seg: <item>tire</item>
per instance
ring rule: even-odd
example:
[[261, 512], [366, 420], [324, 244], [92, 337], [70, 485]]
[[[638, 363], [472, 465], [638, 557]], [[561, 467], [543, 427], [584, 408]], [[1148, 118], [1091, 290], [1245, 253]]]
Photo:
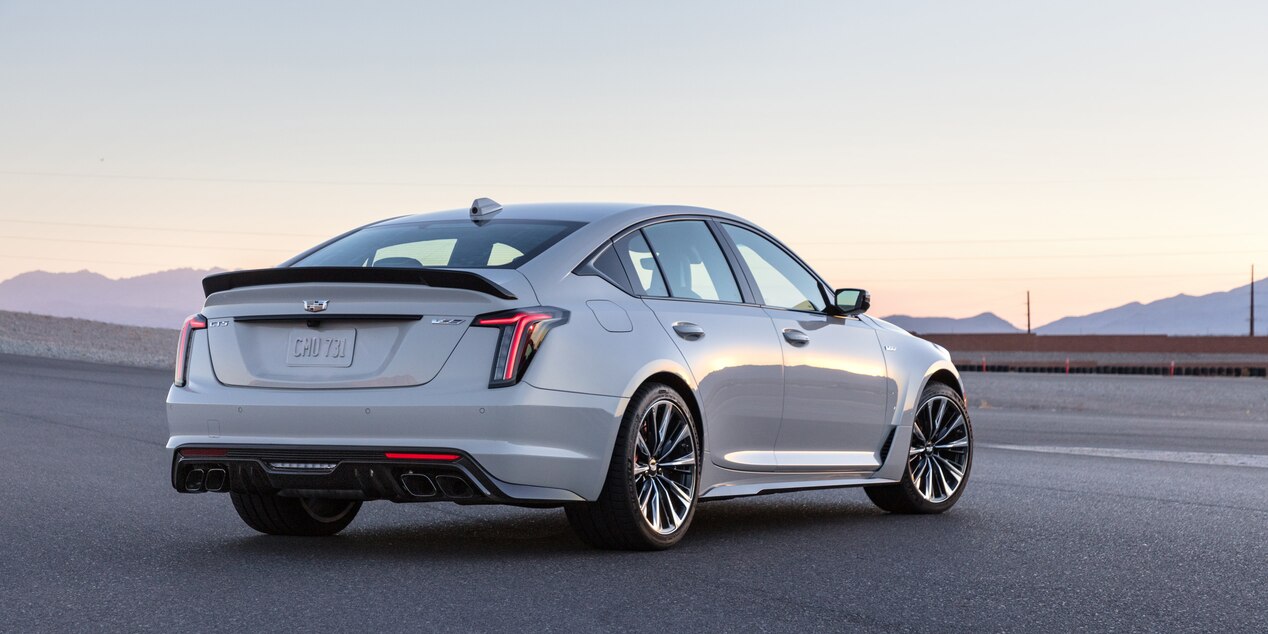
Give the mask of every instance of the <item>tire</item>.
[[[894, 484], [864, 487], [867, 495], [876, 506], [891, 513], [910, 514], [932, 514], [941, 513], [951, 508], [962, 494], [967, 483], [972, 465], [973, 439], [972, 428], [963, 399], [955, 390], [942, 383], [931, 383], [926, 386], [917, 409], [907, 463], [902, 480]], [[930, 445], [926, 440], [927, 435], [933, 435], [936, 441]]]
[[247, 525], [259, 532], [270, 535], [301, 536], [329, 536], [340, 532], [352, 522], [361, 507], [361, 501], [281, 497], [275, 494], [257, 494], [230, 492], [234, 507], [241, 518]]
[[669, 548], [681, 540], [691, 524], [697, 503], [701, 457], [698, 427], [687, 404], [679, 393], [666, 385], [650, 383], [640, 388], [631, 399], [619, 430], [605, 483], [597, 502], [566, 505], [565, 511], [570, 524], [583, 542], [598, 548], [620, 550], [659, 550]]

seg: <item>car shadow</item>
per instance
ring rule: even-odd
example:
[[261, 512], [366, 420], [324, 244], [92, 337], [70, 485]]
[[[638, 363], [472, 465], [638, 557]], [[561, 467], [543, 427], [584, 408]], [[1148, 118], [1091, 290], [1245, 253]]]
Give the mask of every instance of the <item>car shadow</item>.
[[[458, 508], [428, 515], [427, 522], [403, 523], [397, 517], [387, 526], [380, 522], [387, 516], [379, 514], [360, 527], [356, 522], [346, 532], [331, 538], [275, 537], [242, 532], [226, 540], [210, 553], [204, 547], [191, 551], [190, 557], [222, 558], [228, 553], [256, 559], [320, 556], [323, 561], [390, 562], [406, 557], [426, 558], [430, 560], [532, 558], [555, 555], [637, 556], [637, 553], [595, 550], [587, 546], [574, 535], [562, 510], [532, 510], [485, 507], [477, 510]], [[774, 497], [708, 502], [699, 506], [688, 536], [674, 550], [692, 552], [734, 548], [850, 530], [871, 529], [896, 519], [865, 502], [827, 499], [805, 499], [796, 494]]]

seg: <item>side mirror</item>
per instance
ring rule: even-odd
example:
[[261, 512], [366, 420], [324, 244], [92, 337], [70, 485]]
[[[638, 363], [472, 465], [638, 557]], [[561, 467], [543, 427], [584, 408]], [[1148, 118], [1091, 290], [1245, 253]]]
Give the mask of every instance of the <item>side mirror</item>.
[[835, 291], [836, 314], [844, 316], [852, 316], [865, 313], [870, 307], [870, 293], [862, 289], [840, 289]]

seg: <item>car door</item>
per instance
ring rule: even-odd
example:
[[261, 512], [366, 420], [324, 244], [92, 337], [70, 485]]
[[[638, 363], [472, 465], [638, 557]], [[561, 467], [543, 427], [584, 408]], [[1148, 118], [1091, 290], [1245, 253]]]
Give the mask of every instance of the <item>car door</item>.
[[737, 470], [768, 471], [775, 468], [773, 452], [781, 421], [783, 400], [783, 360], [771, 320], [760, 306], [745, 303], [740, 280], [708, 221], [701, 219], [682, 219], [649, 224], [616, 240], [617, 249], [631, 279], [631, 285], [657, 317], [680, 350], [696, 382], [700, 405], [704, 413], [703, 430], [707, 454], [715, 464]]
[[888, 384], [886, 365], [876, 331], [859, 319], [825, 314], [828, 294], [818, 278], [781, 246], [755, 230], [725, 222], [723, 229], [776, 329], [784, 364], [784, 404], [781, 428], [775, 446], [778, 470], [816, 470], [869, 471], [880, 467], [879, 452], [889, 431], [886, 409]]

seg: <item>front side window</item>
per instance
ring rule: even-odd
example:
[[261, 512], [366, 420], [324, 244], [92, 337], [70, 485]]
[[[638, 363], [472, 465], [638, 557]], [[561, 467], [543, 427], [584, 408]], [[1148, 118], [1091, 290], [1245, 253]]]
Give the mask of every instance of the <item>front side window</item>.
[[742, 302], [741, 295], [733, 272], [722, 250], [706, 223], [698, 220], [684, 220], [659, 223], [645, 227], [643, 231], [665, 278], [670, 295], [679, 298], [732, 302]]
[[298, 261], [292, 266], [379, 267], [402, 268], [436, 267], [443, 268], [516, 268], [545, 250], [581, 225], [573, 222], [495, 219], [480, 225], [467, 221], [440, 221], [392, 224], [365, 228], [327, 245]]
[[748, 268], [761, 295], [764, 304], [772, 307], [815, 312], [824, 310], [826, 305], [820, 284], [817, 278], [780, 247], [763, 236], [750, 230], [730, 224], [724, 224], [725, 231], [735, 243], [738, 251]]

